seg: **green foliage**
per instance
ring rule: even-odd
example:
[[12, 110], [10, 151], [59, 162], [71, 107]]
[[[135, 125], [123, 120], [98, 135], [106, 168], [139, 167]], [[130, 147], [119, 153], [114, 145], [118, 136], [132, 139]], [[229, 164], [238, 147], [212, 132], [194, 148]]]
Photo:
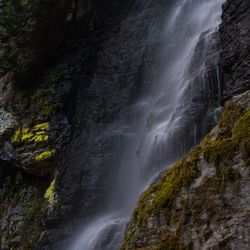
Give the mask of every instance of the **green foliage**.
[[72, 1], [62, 0], [64, 1], [48, 0], [6, 0], [4, 3], [4, 9], [0, 19], [0, 43], [1, 49], [0, 60], [0, 68], [6, 72], [12, 72], [14, 81], [20, 84], [32, 84], [42, 71], [57, 50], [57, 48], [62, 42], [67, 30], [67, 17], [71, 8]]

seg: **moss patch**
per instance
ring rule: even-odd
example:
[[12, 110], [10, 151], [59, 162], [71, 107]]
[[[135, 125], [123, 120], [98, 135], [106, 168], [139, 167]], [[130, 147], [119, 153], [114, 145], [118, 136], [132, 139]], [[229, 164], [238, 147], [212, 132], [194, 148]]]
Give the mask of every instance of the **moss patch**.
[[250, 110], [247, 111], [246, 110], [236, 123], [232, 130], [232, 138], [234, 142], [234, 143], [238, 145], [242, 153], [242, 154], [248, 165], [250, 165]]
[[[237, 108], [234, 114], [233, 112], [232, 118], [229, 111], [231, 106], [229, 106], [229, 110], [225, 111], [223, 119], [229, 123], [220, 122], [219, 126], [222, 132], [223, 130], [223, 137], [219, 136], [219, 138], [213, 141], [208, 139], [208, 138], [204, 140], [204, 158], [209, 162], [213, 162], [217, 166], [223, 161], [228, 160], [232, 160], [239, 149], [248, 165], [250, 162], [250, 111], [248, 110], [244, 111], [242, 110], [239, 112]], [[225, 114], [230, 116], [230, 118], [226, 118]]]
[[217, 166], [219, 165], [221, 161], [227, 160], [231, 160], [233, 158], [234, 154], [237, 149], [237, 146], [232, 139], [228, 138], [226, 139], [225, 139], [214, 141], [205, 140], [204, 143], [205, 146], [204, 151], [204, 156], [205, 160], [211, 163], [212, 161]]
[[35, 157], [36, 162], [37, 161], [41, 161], [50, 159], [54, 156], [55, 152], [55, 150], [49, 150], [45, 151]]
[[46, 191], [44, 195], [44, 197], [52, 207], [55, 203], [55, 178], [50, 184], [50, 185]]
[[[142, 231], [146, 226], [147, 219], [153, 214], [157, 214], [162, 212], [164, 210], [165, 215], [169, 218], [173, 218], [171, 211], [174, 205], [175, 200], [180, 191], [184, 188], [188, 188], [192, 184], [195, 179], [199, 177], [200, 173], [197, 164], [201, 151], [201, 147], [196, 147], [189, 155], [182, 160], [176, 163], [165, 175], [159, 183], [152, 186], [142, 195], [133, 214], [133, 218], [132, 227], [136, 224]], [[125, 236], [125, 240], [123, 245], [121, 249], [124, 250], [129, 249], [126, 244], [131, 241], [133, 237], [133, 233], [129, 230]], [[166, 243], [169, 242], [169, 245], [164, 244], [152, 249], [156, 250], [165, 249], [175, 249], [173, 248], [165, 248], [167, 247], [171, 247], [170, 241], [164, 237], [165, 238], [164, 242]]]
[[[164, 208], [171, 208], [173, 202], [177, 195], [181, 190], [183, 188], [187, 188], [200, 174], [196, 164], [199, 158], [199, 154], [201, 151], [201, 147], [196, 147], [190, 154], [189, 156], [178, 162], [169, 170], [159, 183], [150, 187], [142, 196], [139, 201], [139, 205], [134, 212], [134, 216], [138, 220], [140, 225], [144, 224], [148, 214], [159, 211]], [[152, 199], [151, 206], [147, 207], [146, 201]]]
[[233, 102], [230, 102], [222, 114], [221, 118], [219, 122], [220, 132], [221, 137], [230, 137], [232, 134], [232, 129], [237, 121], [244, 111], [244, 110], [240, 105]]
[[22, 143], [43, 142], [48, 141], [49, 137], [46, 131], [48, 129], [49, 125], [50, 124], [46, 122], [46, 123], [39, 124], [30, 129], [28, 128], [19, 128], [16, 130], [14, 135], [11, 140], [13, 142], [11, 143], [17, 144]]
[[[191, 239], [187, 239], [191, 235], [186, 231], [193, 226], [198, 228], [201, 225], [209, 225], [210, 219], [217, 220], [223, 218], [224, 212], [227, 208], [230, 215], [230, 208], [227, 204], [226, 198], [223, 196], [228, 189], [233, 193], [238, 192], [240, 181], [242, 177], [239, 171], [231, 167], [235, 160], [237, 164], [242, 158], [248, 166], [250, 162], [249, 156], [250, 154], [250, 110], [245, 110], [237, 103], [232, 101], [226, 107], [223, 113], [217, 129], [206, 137], [199, 147], [196, 148], [183, 159], [175, 164], [163, 177], [160, 182], [150, 187], [141, 197], [138, 202], [137, 207], [134, 211], [132, 219], [126, 232], [122, 250], [145, 250], [192, 249]], [[208, 171], [208, 176], [203, 176], [200, 181], [197, 187], [193, 187], [190, 194], [184, 192], [180, 195], [181, 190], [189, 190], [191, 185], [200, 175], [201, 167], [209, 167], [209, 165], [203, 165], [203, 159], [209, 163], [214, 170]], [[151, 233], [157, 238], [155, 246], [149, 246], [150, 242], [146, 242], [148, 237], [151, 239]], [[152, 223], [148, 220], [151, 218], [159, 223], [159, 227], [151, 229]], [[201, 236], [206, 238], [206, 235], [197, 231], [197, 237]], [[208, 238], [211, 232], [207, 231]]]

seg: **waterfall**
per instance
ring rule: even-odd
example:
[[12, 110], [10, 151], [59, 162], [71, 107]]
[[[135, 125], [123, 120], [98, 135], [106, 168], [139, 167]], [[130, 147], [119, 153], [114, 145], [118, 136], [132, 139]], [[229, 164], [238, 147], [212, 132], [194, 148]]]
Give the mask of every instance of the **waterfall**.
[[[161, 171], [167, 169], [201, 139], [201, 127], [204, 122], [204, 114], [207, 108], [206, 101], [206, 94], [207, 86], [205, 78], [205, 72], [208, 66], [207, 58], [210, 52], [215, 49], [211, 44], [220, 21], [222, 0], [179, 0], [167, 7], [163, 22], [149, 22], [149, 33], [145, 38], [144, 51], [147, 47], [147, 43], [154, 43], [159, 45], [158, 59], [152, 68], [157, 69], [157, 78], [152, 71], [153, 83], [142, 93], [128, 110], [132, 118], [123, 123], [114, 122], [106, 132], [113, 134], [118, 133], [123, 136], [124, 150], [116, 165], [117, 172], [114, 176], [115, 180], [112, 185], [109, 198], [102, 211], [95, 215], [77, 236], [75, 241], [67, 250], [118, 250], [121, 244], [126, 224], [131, 216], [132, 210], [135, 206], [139, 196], [152, 182]], [[127, 22], [121, 23], [121, 30], [133, 26], [136, 35], [136, 27], [147, 20], [144, 16], [144, 12], [148, 9], [153, 1], [149, 0], [143, 2], [136, 15], [140, 15], [135, 24], [133, 17], [129, 16]], [[156, 36], [160, 41], [152, 41]], [[164, 11], [164, 3], [160, 3]], [[136, 1], [137, 6], [139, 1]]]

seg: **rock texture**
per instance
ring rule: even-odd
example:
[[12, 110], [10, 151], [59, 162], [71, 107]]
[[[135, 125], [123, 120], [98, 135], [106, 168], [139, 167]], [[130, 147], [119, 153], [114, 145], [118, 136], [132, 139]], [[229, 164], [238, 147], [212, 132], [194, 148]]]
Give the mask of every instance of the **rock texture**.
[[240, 0], [236, 1], [232, 0], [229, 0], [224, 3], [223, 8], [222, 23], [220, 27], [221, 53], [221, 64], [223, 73], [224, 91], [223, 95], [225, 100], [229, 99], [233, 96], [249, 89], [250, 87], [250, 53], [249, 55], [250, 47], [250, 2], [247, 0]]
[[[37, 249], [49, 249], [60, 248], [67, 244], [67, 238], [78, 225], [82, 226], [90, 217], [104, 206], [104, 202], [110, 194], [109, 190], [112, 184], [113, 177], [116, 173], [115, 162], [119, 160], [126, 139], [118, 129], [122, 126], [126, 126], [127, 120], [132, 119], [129, 115], [129, 107], [140, 90], [142, 81], [140, 73], [150, 67], [150, 63], [154, 60], [152, 54], [157, 48], [154, 43], [154, 36], [149, 44], [145, 44], [145, 36], [147, 37], [149, 23], [158, 19], [155, 15], [156, 9], [149, 9], [143, 16], [135, 15], [118, 24], [113, 25], [103, 32], [96, 30], [87, 40], [81, 39], [81, 49], [77, 49], [65, 62], [75, 69], [75, 79], [72, 79], [75, 85], [75, 96], [71, 103], [73, 106], [71, 116], [74, 126], [74, 133], [71, 141], [60, 156], [59, 161], [56, 190], [58, 197], [58, 202], [47, 218], [47, 228], [40, 243], [38, 244]], [[143, 18], [149, 22], [141, 23], [139, 18]], [[150, 84], [150, 78], [148, 78], [146, 84]], [[146, 52], [151, 47], [151, 54]], [[117, 158], [113, 158], [116, 151]]]
[[[40, 86], [35, 88], [24, 91], [14, 89], [11, 82], [7, 80], [1, 82], [1, 104], [2, 108], [0, 113], [1, 125], [0, 136], [1, 140], [0, 145], [0, 177], [1, 181], [0, 186], [0, 218], [1, 249], [32, 249], [37, 242], [44, 227], [44, 220], [53, 196], [53, 189], [48, 196], [46, 192], [55, 174], [57, 155], [68, 141], [71, 134], [71, 129], [65, 107], [68, 98], [70, 94], [71, 86], [67, 81], [62, 69], [60, 69], [60, 76], [56, 70], [49, 71]], [[31, 238], [28, 234], [32, 234]]]
[[0, 230], [1, 234], [0, 243], [2, 250], [17, 249], [31, 249], [38, 240], [43, 229], [43, 219], [46, 213], [46, 208], [48, 203], [43, 197], [43, 192], [45, 192], [46, 184], [33, 177], [28, 176], [17, 170], [10, 171], [10, 166], [4, 166], [1, 164], [0, 178], [3, 180], [0, 186], [0, 212], [1, 216], [0, 219]]
[[[25, 185], [33, 190], [31, 180], [36, 178], [37, 184], [36, 191], [44, 213], [38, 219], [41, 226], [37, 231], [38, 236], [43, 231], [39, 245], [35, 237], [28, 246], [32, 249], [36, 244], [38, 249], [54, 249], [61, 248], [66, 238], [72, 231], [77, 224], [75, 220], [84, 217], [85, 220], [102, 205], [103, 197], [109, 195], [106, 191], [111, 183], [110, 177], [113, 173], [110, 150], [123, 150], [117, 147], [117, 141], [125, 139], [118, 134], [109, 134], [107, 124], [112, 124], [116, 116], [120, 124], [128, 119], [127, 108], [137, 93], [141, 83], [140, 74], [153, 59], [150, 52], [145, 56], [144, 51], [148, 49], [145, 45], [144, 40], [148, 33], [148, 22], [157, 21], [156, 9], [149, 9], [144, 16], [145, 21], [143, 25], [132, 17], [125, 22], [120, 23], [126, 15], [130, 2], [124, 3], [107, 1], [103, 4], [96, 1], [80, 1], [80, 11], [77, 15], [79, 35], [72, 38], [69, 46], [66, 42], [64, 49], [60, 51], [61, 58], [59, 63], [54, 62], [54, 66], [48, 68], [41, 79], [40, 74], [32, 88], [18, 89], [13, 86], [10, 73], [1, 78], [1, 88], [2, 125], [0, 151], [0, 166], [3, 171], [1, 186], [3, 189], [8, 178], [17, 178], [17, 173], [31, 176], [23, 181]], [[4, 235], [1, 245], [6, 249], [13, 247], [12, 241], [15, 240], [15, 249], [25, 249], [22, 238], [14, 239], [20, 234], [18, 229], [14, 228], [12, 235], [4, 232], [10, 230], [10, 224], [5, 223], [6, 218], [9, 218], [12, 205], [6, 205], [1, 212], [1, 220], [6, 226], [0, 229], [0, 233]], [[29, 223], [25, 215], [25, 209], [18, 209], [17, 216], [22, 217], [23, 224]], [[13, 207], [23, 207], [23, 199], [16, 199]], [[11, 189], [9, 185], [5, 192], [7, 197], [11, 195]], [[104, 5], [108, 3], [112, 5], [112, 13]], [[2, 196], [1, 203], [7, 203]], [[15, 187], [19, 190], [19, 186], [13, 182]], [[138, 11], [136, 6], [134, 14]], [[119, 11], [119, 15], [113, 14]]]
[[[54, 26], [45, 32], [46, 43], [35, 46], [35, 52], [39, 51], [38, 63], [36, 69], [26, 78], [25, 85], [33, 87], [22, 89], [14, 88], [11, 74], [1, 71], [0, 76], [0, 219], [0, 249], [36, 249], [40, 250], [61, 249], [66, 246], [70, 237], [78, 225], [82, 226], [94, 213], [101, 209], [108, 197], [113, 177], [116, 173], [115, 164], [122, 152], [125, 139], [117, 128], [126, 127], [127, 121], [135, 119], [137, 114], [130, 115], [130, 106], [143, 88], [148, 88], [152, 83], [152, 72], [156, 72], [152, 66], [160, 46], [157, 32], [151, 32], [153, 25], [160, 27], [162, 12], [167, 6], [164, 0], [150, 2], [145, 11], [141, 13], [141, 1], [88, 1], [71, 1], [79, 4], [77, 13], [62, 12], [63, 26], [57, 23], [60, 27], [53, 41]], [[233, 156], [220, 162], [220, 155], [215, 155], [215, 159], [204, 155], [210, 148], [209, 141], [218, 141], [223, 129], [217, 127], [199, 149], [195, 150], [192, 155], [176, 167], [179, 173], [171, 172], [178, 177], [171, 191], [173, 195], [171, 211], [173, 215], [166, 214], [166, 207], [156, 212], [150, 209], [156, 194], [154, 188], [147, 193], [135, 213], [134, 218], [128, 229], [124, 249], [148, 248], [161, 247], [166, 250], [166, 244], [176, 247], [191, 246], [195, 248], [227, 245], [233, 248], [236, 243], [243, 250], [249, 242], [247, 227], [241, 226], [241, 222], [247, 222], [247, 203], [249, 204], [246, 161], [248, 152], [243, 150], [250, 144], [231, 152]], [[249, 5], [247, 0], [229, 1], [224, 5], [223, 20], [219, 33], [222, 47], [221, 56], [221, 72], [223, 76], [224, 100], [249, 89], [249, 69], [248, 65], [249, 37]], [[214, 86], [211, 82], [218, 82], [217, 62], [220, 55], [216, 54], [218, 43], [216, 32], [210, 37], [213, 50], [204, 52], [204, 42], [208, 36], [205, 32], [201, 37], [189, 70], [196, 76], [192, 83], [205, 79], [206, 85], [204, 89], [195, 91], [191, 88], [187, 93], [193, 96], [191, 103], [186, 103], [192, 116], [186, 115], [183, 120], [183, 124], [192, 123], [191, 127], [183, 127], [182, 135], [193, 129], [193, 124], [204, 125], [204, 130], [198, 133], [199, 138], [214, 125], [213, 108], [218, 107], [220, 98], [220, 88]], [[229, 102], [241, 106], [240, 115], [248, 106], [249, 92]], [[206, 58], [206, 66], [202, 76], [198, 74], [198, 70], [204, 58]], [[221, 214], [222, 208], [228, 212], [225, 218]], [[233, 140], [229, 132], [224, 139]], [[181, 135], [173, 140], [178, 145]], [[183, 164], [189, 170], [186, 177]], [[234, 126], [239, 116], [233, 118]], [[117, 159], [114, 159], [112, 152], [116, 152]], [[153, 196], [147, 201], [148, 193]], [[149, 209], [150, 215], [143, 212]], [[193, 210], [197, 213], [190, 217]], [[3, 5], [0, 0], [0, 12]], [[185, 188], [180, 189], [184, 183]]]
[[[164, 249], [249, 249], [250, 245], [249, 194], [249, 117], [249, 83], [249, 44], [250, 35], [249, 28], [249, 16], [250, 5], [249, 1], [241, 0], [236, 2], [228, 0], [223, 6], [222, 22], [219, 31], [221, 51], [220, 55], [221, 85], [222, 96], [221, 103], [228, 101], [219, 124], [203, 141], [200, 146], [196, 148], [166, 173], [157, 184], [152, 185], [141, 197], [135, 210], [132, 219], [127, 228], [126, 235], [122, 249], [148, 249], [153, 250]], [[244, 140], [237, 139], [238, 136]]]
[[133, 217], [127, 228], [126, 235], [122, 249], [148, 249], [152, 250], [169, 249], [250, 249], [250, 224], [249, 215], [250, 211], [249, 152], [250, 135], [249, 131], [250, 119], [250, 90], [233, 98], [227, 103], [218, 126], [205, 138], [203, 142], [165, 174], [157, 184], [152, 185], [140, 199], [134, 212]]

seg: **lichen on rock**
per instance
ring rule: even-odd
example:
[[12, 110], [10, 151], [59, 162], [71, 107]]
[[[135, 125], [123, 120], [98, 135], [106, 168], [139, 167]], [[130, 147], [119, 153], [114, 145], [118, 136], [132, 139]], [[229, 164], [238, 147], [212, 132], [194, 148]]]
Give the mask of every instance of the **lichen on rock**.
[[56, 180], [54, 178], [50, 184], [44, 195], [44, 198], [48, 201], [49, 205], [53, 207], [54, 206], [56, 202], [56, 198], [55, 187]]
[[16, 144], [23, 143], [29, 143], [36, 142], [38, 143], [47, 141], [49, 138], [48, 134], [46, 132], [49, 126], [49, 123], [47, 122], [45, 123], [39, 124], [30, 129], [31, 128], [18, 128], [15, 132], [14, 136], [12, 138], [12, 143]]
[[134, 212], [126, 232], [122, 250], [143, 249], [157, 250], [178, 249], [205, 249], [218, 248], [232, 249], [236, 243], [243, 249], [248, 249], [249, 244], [247, 231], [250, 225], [248, 210], [250, 199], [249, 193], [245, 190], [250, 190], [249, 177], [250, 111], [250, 90], [233, 98], [227, 103], [219, 124], [203, 141], [198, 148], [194, 150], [183, 159], [174, 165], [161, 179], [158, 183], [151, 186], [141, 197]]
[[53, 157], [55, 153], [55, 150], [49, 150], [45, 151], [36, 156], [35, 159], [37, 161], [41, 161], [49, 159]]

